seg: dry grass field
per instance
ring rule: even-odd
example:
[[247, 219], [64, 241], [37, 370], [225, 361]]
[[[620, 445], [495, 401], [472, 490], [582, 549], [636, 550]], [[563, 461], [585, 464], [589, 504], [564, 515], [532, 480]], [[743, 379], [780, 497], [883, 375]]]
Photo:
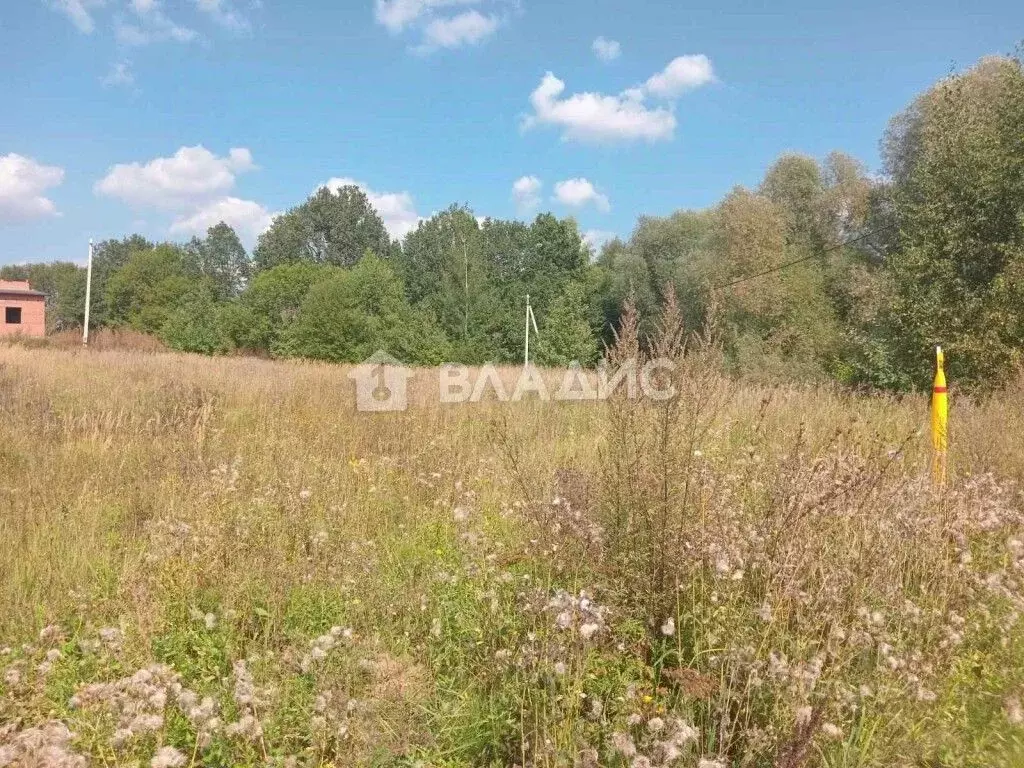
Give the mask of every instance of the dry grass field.
[[79, 351], [0, 346], [0, 766], [582, 766], [780, 767], [1017, 766], [1024, 764], [1024, 667], [1020, 615], [1024, 602], [1024, 506], [1016, 481], [1024, 470], [1024, 389], [979, 402], [953, 396], [950, 486], [938, 492], [929, 481], [926, 399], [859, 396], [821, 387], [758, 388], [719, 377], [709, 353], [688, 356], [677, 370], [679, 397], [668, 401], [436, 403], [437, 372], [417, 371], [410, 410], [395, 414], [359, 414], [346, 367], [113, 350]]

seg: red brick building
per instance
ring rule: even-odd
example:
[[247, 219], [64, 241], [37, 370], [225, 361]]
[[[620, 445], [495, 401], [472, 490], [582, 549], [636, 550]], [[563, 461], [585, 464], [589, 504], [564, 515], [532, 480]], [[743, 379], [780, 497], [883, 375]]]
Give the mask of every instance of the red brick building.
[[21, 335], [39, 337], [45, 336], [45, 294], [31, 289], [28, 281], [12, 281], [0, 280], [0, 336]]

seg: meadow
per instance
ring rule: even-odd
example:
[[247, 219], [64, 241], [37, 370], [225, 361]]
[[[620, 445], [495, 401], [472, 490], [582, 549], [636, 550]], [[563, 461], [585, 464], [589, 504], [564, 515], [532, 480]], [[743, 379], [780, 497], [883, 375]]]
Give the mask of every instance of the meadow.
[[[409, 410], [391, 414], [359, 413], [347, 366], [141, 351], [0, 347], [0, 766], [631, 766], [731, 767], [1016, 766], [1024, 764], [1024, 667], [1020, 615], [1024, 602], [1024, 507], [1016, 481], [1023, 471], [1024, 388], [1016, 386], [984, 400], [953, 395], [949, 483], [940, 489], [931, 480], [926, 398], [859, 395], [828, 386], [760, 386], [720, 375], [712, 345], [683, 356], [670, 337], [658, 351], [677, 359], [677, 397], [660, 403], [615, 397], [606, 402], [437, 403], [435, 370], [416, 370]], [[627, 332], [616, 355], [638, 353]]]

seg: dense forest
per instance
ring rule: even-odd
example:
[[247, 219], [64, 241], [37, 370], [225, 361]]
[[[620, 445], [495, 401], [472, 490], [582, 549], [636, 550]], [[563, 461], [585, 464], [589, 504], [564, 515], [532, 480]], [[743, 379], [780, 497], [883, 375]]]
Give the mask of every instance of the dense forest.
[[[409, 363], [520, 361], [525, 297], [530, 294], [540, 329], [536, 357], [541, 364], [596, 363], [617, 324], [623, 303], [631, 298], [645, 322], [652, 322], [671, 288], [679, 298], [689, 330], [714, 328], [735, 371], [756, 378], [826, 380], [896, 389], [918, 387], [929, 378], [933, 344], [945, 345], [951, 379], [965, 386], [995, 386], [1015, 369], [1024, 350], [1024, 70], [1019, 57], [992, 57], [935, 84], [893, 119], [882, 140], [883, 173], [875, 176], [841, 151], [820, 160], [792, 153], [778, 158], [755, 189], [737, 187], [713, 208], [639, 219], [629, 240], [612, 240], [595, 253], [585, 244], [574, 221], [542, 213], [531, 223], [477, 218], [469, 207], [456, 205], [424, 221], [401, 242], [393, 241], [363, 193], [354, 187], [320, 191], [276, 219], [249, 255], [230, 226], [222, 223], [187, 244], [153, 243], [138, 235], [98, 243], [94, 260], [92, 321], [96, 326], [129, 327], [158, 336], [172, 348], [212, 354], [238, 352], [356, 362], [380, 348]], [[47, 295], [49, 323], [56, 330], [82, 326], [85, 270], [71, 263], [3, 266], [0, 278], [28, 280]]]

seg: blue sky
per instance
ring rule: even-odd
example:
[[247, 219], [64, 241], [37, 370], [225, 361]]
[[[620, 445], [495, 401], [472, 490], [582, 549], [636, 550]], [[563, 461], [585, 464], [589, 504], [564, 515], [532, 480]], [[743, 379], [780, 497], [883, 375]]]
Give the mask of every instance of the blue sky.
[[453, 202], [469, 203], [479, 216], [530, 217], [538, 209], [576, 217], [585, 233], [629, 235], [639, 214], [665, 215], [679, 208], [710, 206], [736, 184], [755, 185], [774, 158], [788, 149], [821, 156], [840, 148], [878, 170], [878, 141], [890, 117], [936, 79], [987, 54], [1009, 53], [1024, 35], [1024, 4], [1007, 0], [848, 3], [837, 9], [813, 0], [779, 0], [768, 11], [763, 3], [630, 0], [189, 0], [3, 0], [0, 25], [4, 72], [0, 84], [0, 263], [84, 258], [87, 240], [140, 232], [154, 239], [183, 239], [224, 217], [250, 246], [274, 213], [298, 204], [320, 184], [354, 180], [366, 188], [395, 235]]

